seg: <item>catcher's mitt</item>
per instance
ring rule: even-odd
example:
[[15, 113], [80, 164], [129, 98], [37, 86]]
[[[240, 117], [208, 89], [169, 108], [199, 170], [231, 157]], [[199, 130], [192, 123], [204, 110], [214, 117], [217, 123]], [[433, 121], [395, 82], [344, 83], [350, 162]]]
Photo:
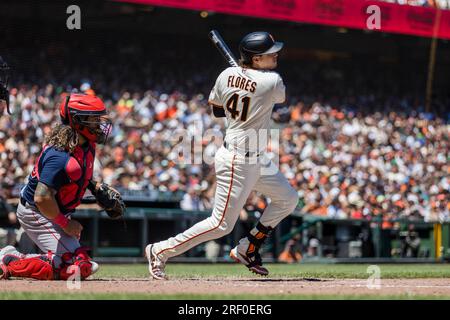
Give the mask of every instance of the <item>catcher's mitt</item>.
[[110, 218], [117, 219], [123, 216], [126, 210], [126, 208], [122, 198], [118, 191], [107, 184], [103, 182], [98, 189], [95, 189], [96, 183], [91, 180], [88, 186], [89, 189], [95, 197], [98, 204], [103, 208]]

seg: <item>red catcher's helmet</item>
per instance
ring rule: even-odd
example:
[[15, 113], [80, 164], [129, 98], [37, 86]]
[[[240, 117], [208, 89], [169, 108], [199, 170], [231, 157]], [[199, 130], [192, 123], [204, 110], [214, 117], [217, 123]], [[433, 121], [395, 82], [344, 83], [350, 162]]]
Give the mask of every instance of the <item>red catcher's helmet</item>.
[[104, 144], [106, 141], [111, 128], [111, 120], [108, 118], [106, 109], [102, 100], [96, 96], [83, 94], [74, 93], [64, 96], [60, 105], [60, 115], [63, 124], [68, 125], [74, 129], [88, 140], [97, 143]]

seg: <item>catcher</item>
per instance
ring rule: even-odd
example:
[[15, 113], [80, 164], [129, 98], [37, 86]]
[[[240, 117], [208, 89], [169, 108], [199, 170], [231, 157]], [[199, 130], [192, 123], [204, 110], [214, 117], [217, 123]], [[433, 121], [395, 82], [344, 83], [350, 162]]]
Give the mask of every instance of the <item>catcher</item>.
[[98, 270], [98, 265], [90, 259], [86, 247], [81, 247], [79, 241], [83, 228], [81, 223], [69, 217], [80, 203], [87, 188], [91, 191], [100, 206], [104, 208], [108, 215], [115, 219], [124, 215], [125, 206], [119, 193], [105, 184], [92, 181], [96, 143], [105, 144], [111, 128], [111, 123], [102, 100], [95, 96], [80, 94], [70, 94], [63, 98], [59, 108], [62, 124], [58, 125], [46, 136], [43, 149], [36, 162], [27, 184], [21, 191], [21, 196], [17, 211], [18, 220], [27, 234], [45, 254], [21, 254], [11, 245], [0, 250], [0, 278], [21, 277], [43, 280], [67, 280], [78, 268], [80, 278], [84, 280]]

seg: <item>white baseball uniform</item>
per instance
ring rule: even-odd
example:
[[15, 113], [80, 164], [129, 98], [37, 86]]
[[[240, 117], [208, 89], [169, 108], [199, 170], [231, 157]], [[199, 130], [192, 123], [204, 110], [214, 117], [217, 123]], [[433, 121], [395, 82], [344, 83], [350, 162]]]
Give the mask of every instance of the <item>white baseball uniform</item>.
[[[248, 197], [252, 190], [258, 191], [268, 197], [270, 202], [260, 219], [260, 223], [266, 227], [274, 227], [294, 210], [298, 201], [297, 193], [274, 164], [267, 156], [265, 152], [267, 145], [267, 136], [273, 107], [275, 103], [282, 103], [285, 99], [285, 87], [279, 74], [275, 72], [235, 67], [229, 67], [219, 75], [209, 97], [209, 104], [224, 108], [228, 124], [225, 137], [225, 144], [215, 154], [216, 187], [214, 208], [211, 216], [172, 238], [154, 244], [153, 252], [159, 256], [164, 261], [171, 257], [179, 255], [198, 244], [225, 236], [231, 232]], [[241, 240], [239, 245], [249, 243]]]

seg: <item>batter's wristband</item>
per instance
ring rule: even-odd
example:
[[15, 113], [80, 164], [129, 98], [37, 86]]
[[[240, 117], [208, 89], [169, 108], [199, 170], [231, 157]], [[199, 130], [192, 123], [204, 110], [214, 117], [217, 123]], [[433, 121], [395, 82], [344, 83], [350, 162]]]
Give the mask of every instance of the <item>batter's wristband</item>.
[[69, 219], [64, 215], [61, 213], [59, 213], [56, 218], [53, 219], [54, 224], [55, 223], [64, 229], [68, 224], [69, 223]]

